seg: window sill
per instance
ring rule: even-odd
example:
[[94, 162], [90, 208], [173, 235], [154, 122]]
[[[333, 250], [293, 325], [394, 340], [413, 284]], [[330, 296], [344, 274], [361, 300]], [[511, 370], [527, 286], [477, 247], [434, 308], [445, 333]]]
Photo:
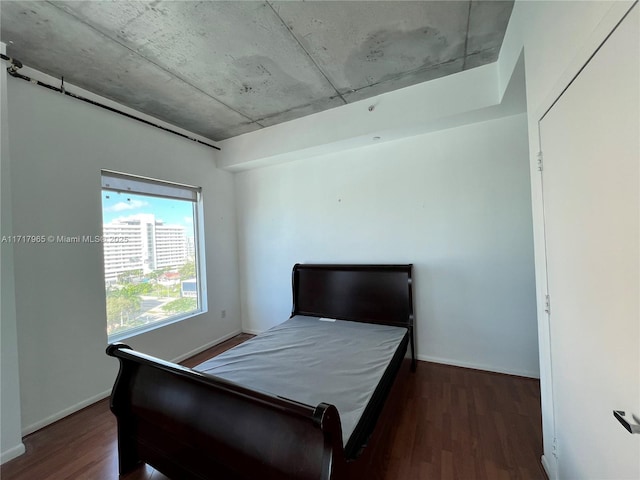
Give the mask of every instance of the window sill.
[[123, 340], [133, 337], [173, 324], [207, 313], [205, 309], [195, 311], [191, 312], [185, 315], [179, 315], [168, 318], [164, 320], [147, 325], [145, 325], [111, 335], [108, 336], [108, 344], [124, 341]]

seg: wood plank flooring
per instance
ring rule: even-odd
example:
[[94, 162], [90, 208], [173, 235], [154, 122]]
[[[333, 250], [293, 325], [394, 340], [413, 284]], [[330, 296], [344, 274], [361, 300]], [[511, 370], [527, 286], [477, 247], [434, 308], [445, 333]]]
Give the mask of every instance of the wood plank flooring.
[[385, 480], [400, 479], [414, 480], [431, 479], [467, 479], [490, 480], [513, 479], [547, 479], [539, 459], [542, 454], [542, 440], [539, 384], [537, 380], [424, 362], [419, 362], [417, 371], [407, 384], [405, 408], [391, 437], [389, 458]]
[[[423, 362], [419, 362], [416, 373], [411, 375], [406, 387], [404, 407], [389, 435], [389, 445], [383, 446], [387, 451], [387, 463], [383, 478], [387, 480], [459, 479], [464, 480], [547, 479], [539, 460], [542, 454], [542, 439], [539, 382], [531, 379]], [[118, 480], [117, 464], [116, 423], [105, 399], [24, 438], [27, 453], [1, 466], [0, 475], [3, 480], [56, 480], [61, 479]], [[248, 339], [251, 335], [242, 334], [181, 363], [192, 367]], [[170, 480], [148, 465], [126, 476], [121, 480]]]

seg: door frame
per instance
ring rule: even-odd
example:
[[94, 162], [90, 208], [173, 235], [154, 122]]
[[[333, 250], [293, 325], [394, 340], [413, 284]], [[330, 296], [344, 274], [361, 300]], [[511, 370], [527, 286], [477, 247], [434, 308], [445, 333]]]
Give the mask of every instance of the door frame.
[[[529, 137], [536, 140], [535, 145], [530, 145], [531, 180], [534, 236], [537, 295], [541, 394], [543, 424], [551, 428], [551, 432], [543, 432], [543, 438], [551, 439], [551, 445], [545, 445], [541, 462], [550, 480], [558, 480], [558, 465], [556, 453], [556, 439], [555, 402], [553, 390], [553, 365], [551, 342], [550, 318], [546, 303], [549, 293], [547, 261], [547, 243], [545, 227], [543, 177], [539, 161], [544, 169], [544, 160], [541, 156], [542, 144], [540, 123], [607, 40], [637, 4], [639, 0], [626, 2], [613, 2], [609, 10], [551, 89], [529, 118], [536, 119]], [[526, 66], [526, 47], [524, 51]]]

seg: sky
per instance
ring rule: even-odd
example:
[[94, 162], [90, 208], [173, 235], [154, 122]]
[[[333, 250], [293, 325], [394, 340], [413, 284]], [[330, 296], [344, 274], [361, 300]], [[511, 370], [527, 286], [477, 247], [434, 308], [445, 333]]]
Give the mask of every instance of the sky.
[[181, 225], [186, 227], [186, 235], [193, 238], [193, 202], [131, 194], [102, 191], [103, 223], [109, 223], [114, 220], [120, 218], [124, 218], [141, 214], [154, 214], [157, 220], [161, 220], [167, 225]]

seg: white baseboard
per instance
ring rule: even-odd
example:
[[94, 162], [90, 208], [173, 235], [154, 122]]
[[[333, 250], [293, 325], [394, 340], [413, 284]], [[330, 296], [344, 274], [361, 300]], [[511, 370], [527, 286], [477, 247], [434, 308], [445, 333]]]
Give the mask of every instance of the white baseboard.
[[34, 423], [22, 429], [22, 435], [26, 436], [59, 420], [95, 403], [107, 397], [111, 394], [111, 387], [110, 389], [101, 393], [84, 400], [78, 403], [48, 417], [40, 421]]
[[[55, 422], [107, 397], [111, 394], [111, 388], [99, 394], [91, 397], [63, 410], [40, 421], [34, 423], [22, 429], [22, 436], [28, 435]], [[241, 333], [241, 329], [233, 332], [197, 348], [172, 360], [173, 363], [178, 363], [222, 342], [231, 338]]]
[[181, 355], [177, 357], [172, 360], [173, 363], [178, 363], [202, 352], [229, 339], [234, 337], [243, 332], [239, 329], [232, 332], [208, 343], [193, 350], [185, 354]]
[[254, 335], [258, 335], [262, 333], [263, 333], [263, 331], [244, 328], [242, 330], [243, 333], [246, 333]]
[[557, 478], [556, 470], [554, 462], [549, 462], [546, 456], [542, 454], [541, 461], [542, 465], [546, 473], [549, 480], [556, 480]]
[[26, 449], [24, 444], [22, 442], [17, 445], [5, 451], [0, 454], [0, 464], [3, 464], [15, 458], [16, 458], [25, 453]]
[[417, 359], [419, 360], [436, 363], [461, 367], [504, 374], [519, 376], [523, 377], [539, 379], [539, 373], [537, 372], [523, 371], [496, 367], [485, 365], [466, 362], [462, 362], [450, 359], [435, 357], [427, 355], [417, 355]]

